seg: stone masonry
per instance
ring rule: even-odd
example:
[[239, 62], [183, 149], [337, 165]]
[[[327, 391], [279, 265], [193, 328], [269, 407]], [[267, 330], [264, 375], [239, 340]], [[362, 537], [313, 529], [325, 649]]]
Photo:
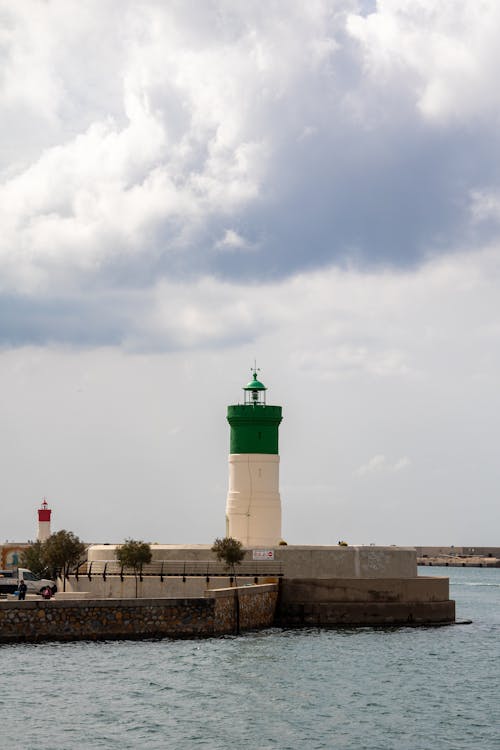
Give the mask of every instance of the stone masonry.
[[174, 599], [79, 600], [0, 601], [0, 643], [19, 642], [124, 639], [159, 637], [207, 637], [235, 632], [237, 619], [237, 596], [239, 601], [239, 626], [241, 630], [270, 626], [274, 621], [277, 596], [277, 584], [269, 584], [207, 592], [206, 598]]

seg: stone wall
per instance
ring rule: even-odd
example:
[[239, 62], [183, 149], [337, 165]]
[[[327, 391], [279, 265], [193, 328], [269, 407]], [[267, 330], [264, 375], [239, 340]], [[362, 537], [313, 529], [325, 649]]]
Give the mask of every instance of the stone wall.
[[[220, 629], [220, 633], [234, 632], [239, 621], [239, 629], [244, 630], [269, 627], [274, 624], [278, 593], [278, 584], [269, 584], [256, 587], [251, 586], [216, 590], [209, 592], [215, 601], [215, 613], [214, 618], [215, 622]], [[270, 589], [257, 598], [252, 592], [254, 588]]]
[[409, 579], [285, 579], [282, 584], [277, 620], [282, 626], [291, 627], [303, 626], [372, 625], [451, 623], [455, 621], [455, 602], [449, 599], [449, 579], [444, 577], [418, 577]]
[[68, 600], [30, 601], [0, 601], [0, 642], [34, 642], [48, 640], [86, 640], [123, 639], [157, 637], [206, 637], [235, 632], [237, 623], [237, 594], [240, 605], [239, 627], [243, 630], [269, 626], [274, 620], [277, 595], [277, 585], [272, 584], [208, 592], [204, 598], [178, 599]]

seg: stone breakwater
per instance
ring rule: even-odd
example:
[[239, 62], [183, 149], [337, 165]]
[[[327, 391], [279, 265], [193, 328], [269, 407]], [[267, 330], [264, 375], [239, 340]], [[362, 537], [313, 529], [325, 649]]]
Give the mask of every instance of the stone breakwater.
[[278, 588], [275, 584], [209, 591], [204, 598], [174, 599], [73, 600], [27, 601], [0, 601], [0, 643], [20, 642], [125, 639], [161, 637], [207, 637], [234, 633], [237, 629], [247, 630], [271, 626], [274, 622]]
[[418, 557], [417, 562], [419, 566], [459, 567], [476, 567], [495, 568], [500, 567], [500, 559], [493, 557], [467, 556], [448, 556]]

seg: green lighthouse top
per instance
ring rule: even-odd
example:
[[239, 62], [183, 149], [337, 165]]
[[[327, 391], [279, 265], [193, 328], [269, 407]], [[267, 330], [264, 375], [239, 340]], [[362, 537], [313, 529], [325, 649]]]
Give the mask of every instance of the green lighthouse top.
[[266, 386], [258, 378], [258, 369], [255, 364], [252, 370], [253, 379], [243, 389], [245, 398], [244, 404], [230, 405], [227, 411], [227, 419], [231, 427], [230, 444], [230, 454], [278, 454], [278, 427], [282, 420], [282, 406], [266, 405]]
[[253, 380], [243, 387], [245, 394], [245, 404], [264, 405], [266, 401], [265, 396], [265, 392], [267, 389], [263, 383], [257, 379], [257, 374], [258, 370], [255, 365], [252, 371], [253, 371]]

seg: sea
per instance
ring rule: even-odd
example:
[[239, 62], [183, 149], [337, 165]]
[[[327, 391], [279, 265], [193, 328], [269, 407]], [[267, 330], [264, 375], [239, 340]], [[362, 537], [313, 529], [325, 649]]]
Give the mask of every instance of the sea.
[[446, 575], [450, 577], [451, 595], [457, 602], [457, 619], [473, 623], [438, 627], [279, 630], [273, 629], [238, 636], [198, 640], [158, 640], [0, 646], [0, 748], [17, 750], [132, 749], [280, 750], [500, 750], [500, 569], [424, 567], [419, 575]]

